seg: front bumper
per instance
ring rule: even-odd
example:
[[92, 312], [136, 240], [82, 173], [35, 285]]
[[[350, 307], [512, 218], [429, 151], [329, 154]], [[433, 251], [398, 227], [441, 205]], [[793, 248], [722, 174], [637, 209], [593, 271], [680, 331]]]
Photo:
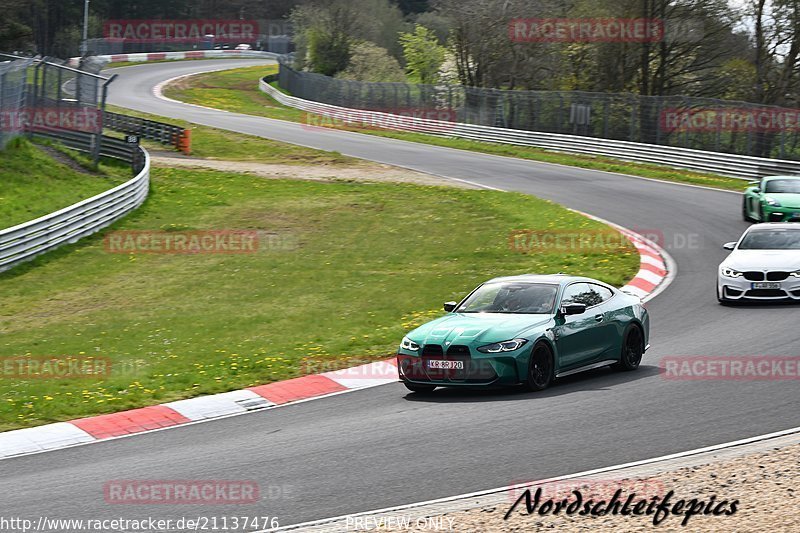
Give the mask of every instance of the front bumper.
[[772, 282], [766, 281], [769, 283], [777, 283], [780, 288], [763, 289], [755, 289], [752, 283], [762, 283], [746, 279], [744, 276], [736, 278], [731, 278], [719, 275], [718, 278], [718, 293], [725, 300], [800, 300], [800, 278], [789, 276], [785, 279], [781, 281]]
[[[516, 359], [522, 355], [487, 356], [482, 354], [440, 355], [416, 355], [400, 352], [397, 356], [398, 369], [401, 380], [410, 383], [443, 386], [469, 386], [487, 387], [513, 385], [521, 382], [520, 371], [521, 363]], [[431, 360], [462, 361], [462, 369], [448, 369], [430, 368], [429, 363]], [[520, 352], [527, 351], [521, 348]]]
[[782, 207], [776, 207], [765, 205], [763, 209], [764, 215], [764, 220], [761, 222], [800, 222], [800, 208]]

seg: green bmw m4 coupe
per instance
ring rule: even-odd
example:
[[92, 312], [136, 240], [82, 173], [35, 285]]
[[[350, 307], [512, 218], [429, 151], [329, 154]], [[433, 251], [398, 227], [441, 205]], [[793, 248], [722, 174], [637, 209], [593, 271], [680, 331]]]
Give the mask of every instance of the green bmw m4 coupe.
[[449, 302], [444, 304], [446, 315], [416, 328], [403, 338], [397, 354], [400, 379], [413, 392], [431, 392], [437, 387], [526, 385], [532, 391], [544, 390], [557, 378], [608, 365], [624, 370], [636, 370], [649, 343], [649, 316], [640, 299], [594, 279], [559, 274], [555, 275], [526, 275], [496, 278], [483, 283], [459, 303]]

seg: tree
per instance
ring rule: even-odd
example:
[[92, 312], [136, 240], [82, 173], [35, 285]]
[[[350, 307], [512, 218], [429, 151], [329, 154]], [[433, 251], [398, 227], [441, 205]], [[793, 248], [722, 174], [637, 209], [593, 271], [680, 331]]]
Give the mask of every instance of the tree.
[[30, 27], [14, 20], [4, 20], [0, 22], [0, 50], [7, 51], [25, 51], [32, 47], [33, 41], [33, 33]]
[[400, 33], [399, 40], [403, 47], [403, 52], [409, 81], [413, 83], [430, 84], [436, 83], [439, 70], [445, 58], [446, 48], [440, 45], [434, 33], [430, 30], [421, 25], [416, 25], [414, 33]]
[[[751, 0], [746, 8], [754, 26], [753, 36], [755, 51], [754, 67], [755, 71], [755, 83], [753, 99], [759, 103], [783, 106], [797, 103], [800, 86], [800, 6], [800, 0]], [[770, 155], [775, 134], [771, 132], [759, 132], [756, 136], [754, 155], [765, 157]]]
[[350, 47], [355, 43], [361, 41], [369, 41], [386, 50], [398, 60], [401, 56], [402, 51], [397, 38], [398, 33], [406, 28], [400, 10], [387, 0], [313, 0], [294, 9], [290, 17], [295, 30], [295, 41], [298, 59], [298, 67], [329, 75], [333, 75], [346, 68], [350, 57]]
[[451, 28], [448, 45], [455, 58], [461, 83], [468, 86], [506, 88], [529, 88], [549, 77], [550, 60], [552, 56], [541, 52], [547, 48], [540, 44], [514, 42], [509, 36], [509, 22], [515, 18], [528, 18], [547, 13], [554, 17], [563, 16], [563, 9], [553, 0], [437, 0], [435, 6], [437, 14], [448, 20]]
[[349, 39], [340, 32], [326, 32], [321, 29], [314, 28], [308, 32], [308, 66], [312, 71], [329, 76], [333, 76], [346, 68], [350, 60], [350, 53], [351, 45]]
[[345, 69], [349, 61], [355, 25], [354, 14], [350, 5], [336, 0], [319, 0], [297, 7], [290, 16], [296, 32], [295, 40], [297, 46], [299, 67], [326, 75], [332, 76]]
[[756, 83], [756, 72], [755, 67], [752, 61], [745, 58], [734, 58], [721, 65], [717, 73], [720, 83], [726, 88], [721, 92], [720, 97], [727, 100], [736, 100], [745, 101], [752, 100]]
[[397, 60], [388, 54], [386, 50], [368, 41], [363, 41], [352, 45], [349, 65], [335, 77], [350, 80], [370, 82], [406, 82], [406, 77], [402, 68]]

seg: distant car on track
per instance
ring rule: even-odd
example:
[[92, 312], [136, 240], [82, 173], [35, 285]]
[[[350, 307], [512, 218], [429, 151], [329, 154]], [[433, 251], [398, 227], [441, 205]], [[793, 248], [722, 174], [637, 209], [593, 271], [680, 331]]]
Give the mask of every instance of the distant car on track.
[[750, 187], [744, 193], [742, 208], [742, 215], [745, 221], [762, 222], [777, 222], [800, 221], [800, 176], [769, 176], [757, 181], [751, 182]]
[[235, 48], [235, 50], [252, 50], [252, 46], [249, 44], [238, 44]]
[[625, 370], [636, 370], [648, 345], [650, 317], [638, 298], [594, 279], [559, 274], [555, 275], [526, 275], [496, 278], [482, 284], [459, 303], [449, 302], [444, 304], [446, 315], [416, 328], [404, 337], [398, 351], [398, 366], [401, 380], [410, 391], [429, 392], [440, 386], [489, 386], [522, 384], [535, 391], [546, 389], [555, 378], [609, 365]]
[[733, 252], [719, 265], [717, 287], [717, 297], [720, 304], [743, 300], [800, 300], [800, 224], [792, 223], [762, 223], [753, 225], [745, 231], [738, 241], [726, 243], [723, 247]]

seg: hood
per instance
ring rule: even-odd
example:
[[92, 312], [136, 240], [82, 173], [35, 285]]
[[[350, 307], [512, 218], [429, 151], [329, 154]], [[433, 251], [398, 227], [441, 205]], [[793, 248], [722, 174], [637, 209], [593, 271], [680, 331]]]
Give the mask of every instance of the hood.
[[800, 250], [736, 250], [729, 255], [721, 265], [741, 271], [754, 270], [780, 270], [791, 271], [800, 270]]
[[800, 208], [800, 193], [765, 193], [764, 196], [766, 197], [773, 198], [781, 204], [781, 207]]
[[469, 344], [474, 342], [489, 343], [510, 340], [521, 336], [534, 328], [548, 323], [553, 317], [549, 314], [512, 314], [490, 313], [454, 313], [426, 323], [406, 335], [415, 342], [422, 344]]

